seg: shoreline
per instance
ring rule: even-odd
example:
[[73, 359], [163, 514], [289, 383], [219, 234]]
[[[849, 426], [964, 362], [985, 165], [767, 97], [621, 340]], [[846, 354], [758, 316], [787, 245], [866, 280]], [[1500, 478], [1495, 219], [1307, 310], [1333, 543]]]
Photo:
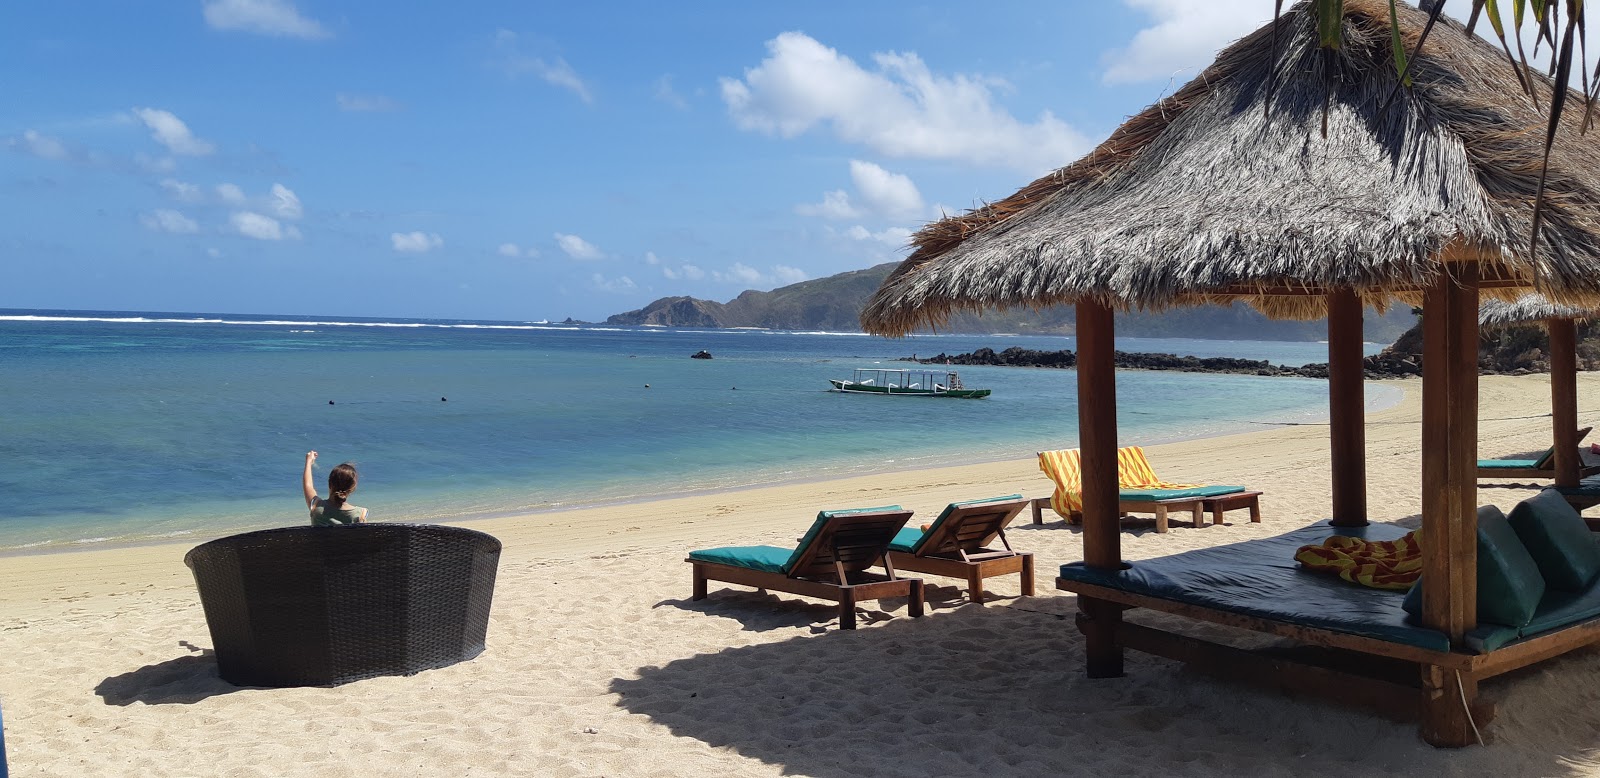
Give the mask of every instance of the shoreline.
[[[932, 464], [903, 468], [872, 469], [861, 472], [780, 479], [728, 486], [715, 486], [655, 496], [640, 495], [534, 510], [510, 509], [433, 516], [397, 521], [403, 523], [464, 525], [469, 523], [520, 519], [585, 511], [623, 508], [679, 499], [689, 499], [775, 488], [807, 486], [848, 479], [893, 476], [964, 466], [1025, 463], [1031, 466], [1036, 461], [1034, 457], [978, 455], [959, 464]], [[50, 541], [11, 548], [0, 547], [0, 559], [167, 546], [192, 546], [218, 537], [295, 524], [275, 524], [262, 526], [239, 526], [219, 534], [208, 533], [204, 527], [153, 537], [90, 539]], [[1153, 447], [1199, 440], [1210, 440], [1303, 426], [1326, 426], [1327, 408], [1323, 406], [1306, 421], [1286, 422], [1251, 420], [1227, 420], [1228, 429], [1171, 436], [1157, 435], [1137, 445]], [[1382, 382], [1367, 381], [1368, 387], [1388, 390], [1389, 397], [1367, 401], [1368, 416], [1395, 408], [1404, 403], [1409, 392], [1406, 381], [1387, 380]]]

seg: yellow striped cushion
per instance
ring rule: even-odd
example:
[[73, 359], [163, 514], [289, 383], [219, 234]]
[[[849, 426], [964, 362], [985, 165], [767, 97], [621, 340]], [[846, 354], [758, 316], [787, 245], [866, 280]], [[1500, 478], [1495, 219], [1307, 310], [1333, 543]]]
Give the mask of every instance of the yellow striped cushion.
[[[1057, 486], [1051, 498], [1051, 508], [1063, 518], [1082, 511], [1082, 488], [1081, 451], [1076, 449], [1039, 452], [1040, 468]], [[1132, 446], [1117, 449], [1119, 489], [1181, 489], [1194, 488], [1200, 484], [1181, 484], [1164, 482], [1157, 478], [1141, 447]]]

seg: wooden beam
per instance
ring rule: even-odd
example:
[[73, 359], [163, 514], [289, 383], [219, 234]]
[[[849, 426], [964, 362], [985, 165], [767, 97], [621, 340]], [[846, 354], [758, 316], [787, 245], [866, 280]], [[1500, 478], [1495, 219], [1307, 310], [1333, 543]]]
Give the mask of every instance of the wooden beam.
[[1557, 486], [1577, 487], [1580, 478], [1580, 459], [1577, 440], [1576, 327], [1574, 320], [1567, 318], [1546, 320], [1549, 337], [1548, 345], [1550, 354], [1555, 482]]
[[1362, 315], [1363, 302], [1354, 290], [1339, 290], [1328, 295], [1328, 316], [1330, 443], [1332, 467], [1332, 525], [1345, 527], [1366, 526], [1367, 520], [1366, 455], [1364, 429], [1364, 365]]
[[[1119, 497], [1114, 349], [1114, 313], [1106, 304], [1082, 301], [1076, 306], [1079, 439], [1082, 465], [1083, 535], [1085, 562], [1090, 567], [1115, 570], [1122, 566]], [[1080, 596], [1079, 607], [1083, 617], [1088, 675], [1093, 679], [1123, 676], [1123, 653], [1115, 638], [1116, 628], [1121, 619], [1121, 609], [1110, 603]]]

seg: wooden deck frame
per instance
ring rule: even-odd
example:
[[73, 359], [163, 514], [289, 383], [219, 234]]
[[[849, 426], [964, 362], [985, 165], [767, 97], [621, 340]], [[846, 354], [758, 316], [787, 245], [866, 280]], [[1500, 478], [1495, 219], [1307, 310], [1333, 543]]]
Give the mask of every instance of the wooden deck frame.
[[[1481, 732], [1493, 709], [1476, 701], [1477, 683], [1600, 642], [1600, 616], [1481, 655], [1463, 650], [1439, 651], [1358, 635], [1241, 614], [1211, 607], [1129, 592], [1080, 581], [1058, 578], [1055, 587], [1126, 610], [1144, 608], [1215, 624], [1284, 637], [1301, 644], [1401, 663], [1413, 670], [1410, 682], [1398, 683], [1391, 677], [1379, 677], [1239, 648], [1183, 634], [1117, 620], [1116, 645], [1188, 663], [1233, 680], [1262, 683], [1289, 691], [1317, 694], [1342, 703], [1374, 708], [1382, 714], [1426, 719], [1428, 708], [1447, 692], [1460, 704], [1460, 689], [1467, 689], [1474, 723]], [[1080, 613], [1079, 630], [1090, 628]]]
[[[1031, 502], [1020, 498], [1012, 501], [984, 503], [956, 508], [930, 531], [937, 534], [925, 539], [916, 554], [892, 550], [885, 555], [885, 566], [892, 565], [904, 570], [967, 580], [969, 602], [985, 603], [984, 579], [1020, 572], [1022, 597], [1035, 594], [1035, 561], [1033, 553], [1013, 551], [1003, 531]], [[986, 547], [996, 539], [1001, 543], [1003, 550]]]
[[859, 602], [907, 596], [909, 615], [914, 618], [925, 614], [924, 584], [920, 579], [898, 577], [891, 563], [885, 561], [885, 575], [867, 571], [882, 559], [889, 543], [913, 514], [909, 511], [886, 511], [838, 515], [829, 518], [788, 574], [686, 558], [693, 567], [693, 601], [706, 600], [709, 580], [779, 591], [838, 602], [840, 629], [856, 629], [855, 605]]

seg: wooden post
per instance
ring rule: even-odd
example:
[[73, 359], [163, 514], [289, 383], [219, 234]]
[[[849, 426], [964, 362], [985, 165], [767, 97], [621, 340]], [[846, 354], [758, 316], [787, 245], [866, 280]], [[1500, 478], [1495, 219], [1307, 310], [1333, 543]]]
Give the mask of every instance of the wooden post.
[[[1423, 623], [1448, 635], [1453, 644], [1460, 645], [1466, 632], [1476, 627], [1476, 470], [1478, 341], [1476, 265], [1457, 265], [1454, 279], [1443, 275], [1425, 292], [1424, 313], [1422, 472]], [[1422, 736], [1437, 746], [1465, 746], [1476, 741], [1466, 711], [1475, 700], [1476, 685], [1441, 676], [1440, 668], [1424, 668]]]
[[1355, 290], [1337, 290], [1328, 295], [1330, 450], [1332, 465], [1332, 525], [1344, 527], [1358, 527], [1367, 525], [1367, 507], [1366, 458], [1364, 428], [1364, 372], [1362, 302]]
[[1576, 325], [1573, 319], [1554, 318], [1546, 321], [1551, 373], [1552, 409], [1555, 479], [1556, 486], [1575, 487], [1579, 481], [1580, 457], [1577, 446]]
[[[1085, 562], [1088, 567], [1115, 570], [1121, 567], [1119, 494], [1114, 351], [1114, 316], [1108, 305], [1092, 302], [1079, 302], [1076, 307], [1079, 435], [1082, 468], [1083, 536]], [[1087, 671], [1091, 679], [1123, 676], [1123, 652], [1115, 639], [1122, 612], [1116, 604], [1079, 595], [1080, 625], [1085, 635]]]

